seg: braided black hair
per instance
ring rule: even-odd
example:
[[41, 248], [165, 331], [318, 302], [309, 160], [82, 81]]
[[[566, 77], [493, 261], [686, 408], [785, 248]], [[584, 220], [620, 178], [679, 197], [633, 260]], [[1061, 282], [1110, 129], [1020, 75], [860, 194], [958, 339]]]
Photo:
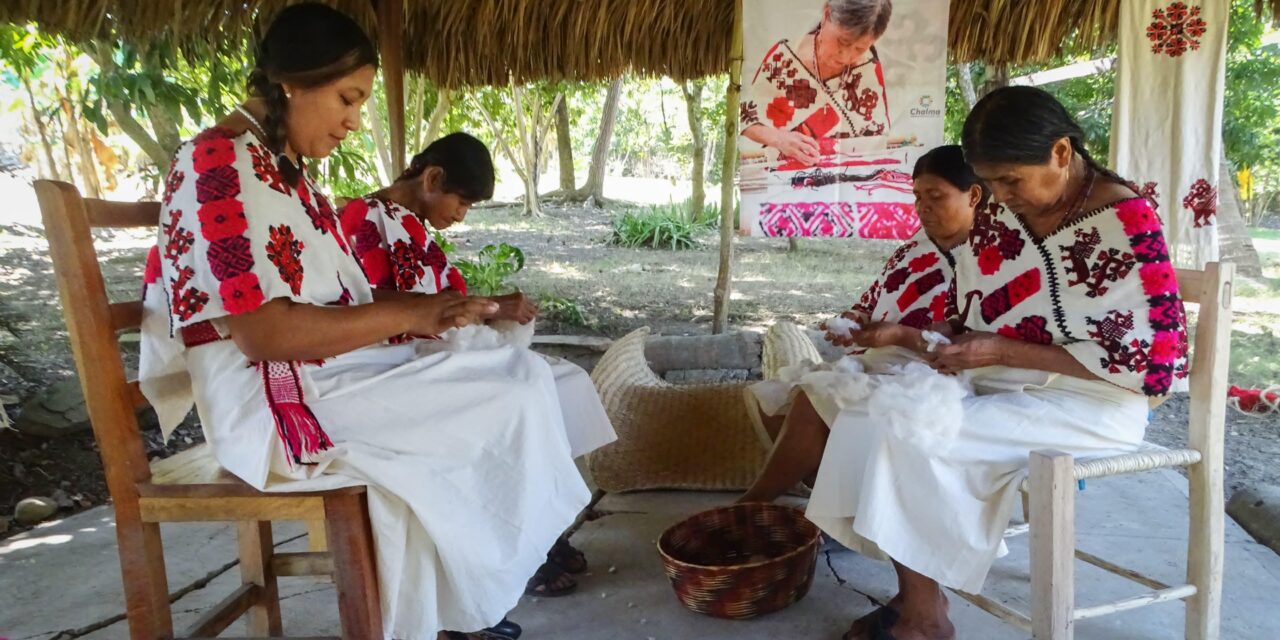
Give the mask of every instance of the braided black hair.
[[282, 174], [291, 185], [301, 179], [302, 170], [284, 155], [287, 139], [286, 114], [288, 110], [288, 100], [283, 86], [285, 82], [302, 87], [322, 86], [367, 65], [378, 66], [377, 53], [370, 39], [354, 20], [333, 8], [317, 3], [304, 3], [288, 7], [278, 13], [256, 47], [256, 61], [248, 79], [248, 94], [264, 101], [266, 109], [265, 117], [261, 123], [266, 144], [277, 156], [277, 164]]
[[1042, 89], [1026, 86], [1011, 86], [994, 90], [979, 100], [965, 121], [962, 133], [962, 144], [965, 158], [970, 164], [979, 162], [1036, 165], [1048, 162], [1054, 145], [1063, 138], [1069, 139], [1072, 148], [1090, 168], [1106, 179], [1141, 194], [1141, 189], [1133, 182], [1121, 176], [1093, 158], [1084, 144], [1084, 132], [1067, 111], [1052, 95]]
[[489, 149], [482, 141], [464, 132], [454, 132], [434, 141], [412, 159], [408, 167], [396, 181], [417, 179], [430, 166], [440, 167], [443, 172], [442, 191], [455, 194], [472, 203], [488, 200], [493, 197], [495, 181], [495, 169]]

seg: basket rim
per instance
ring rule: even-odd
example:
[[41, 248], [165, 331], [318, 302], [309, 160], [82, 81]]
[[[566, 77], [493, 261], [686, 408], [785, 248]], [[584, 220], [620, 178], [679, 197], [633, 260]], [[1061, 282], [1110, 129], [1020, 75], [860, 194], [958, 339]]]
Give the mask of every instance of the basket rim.
[[[660, 536], [656, 545], [661, 556], [668, 563], [684, 568], [713, 570], [753, 568], [786, 560], [805, 552], [811, 547], [816, 546], [821, 536], [821, 528], [807, 518], [803, 511], [790, 506], [759, 502], [727, 505], [706, 510], [691, 515], [667, 528]], [[713, 512], [739, 509], [751, 506], [762, 507], [793, 512], [814, 529], [813, 534], [807, 542], [782, 555], [757, 562], [729, 565], [704, 565], [687, 562], [676, 558], [667, 552], [663, 544], [668, 538], [670, 531], [694, 519]]]

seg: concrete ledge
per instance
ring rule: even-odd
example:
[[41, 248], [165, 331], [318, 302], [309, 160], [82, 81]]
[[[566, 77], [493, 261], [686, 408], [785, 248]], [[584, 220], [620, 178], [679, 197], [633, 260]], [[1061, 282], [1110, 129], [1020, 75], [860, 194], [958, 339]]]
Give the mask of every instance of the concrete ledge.
[[1270, 485], [1260, 485], [1252, 487], [1245, 487], [1233, 494], [1226, 507], [1226, 512], [1260, 543], [1280, 554], [1280, 486]]

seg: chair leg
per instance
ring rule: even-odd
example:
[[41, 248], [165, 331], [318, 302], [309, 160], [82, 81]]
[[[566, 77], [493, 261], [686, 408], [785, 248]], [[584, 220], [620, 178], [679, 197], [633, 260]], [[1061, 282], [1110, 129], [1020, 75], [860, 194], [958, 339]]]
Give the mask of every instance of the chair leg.
[[336, 583], [343, 638], [383, 638], [381, 609], [374, 551], [374, 543], [365, 494], [326, 496], [324, 501], [329, 547], [333, 555]]
[[117, 506], [117, 537], [126, 605], [126, 612], [131, 640], [154, 640], [173, 637], [173, 629], [162, 543], [159, 524], [141, 522], [134, 502], [132, 510], [122, 504]]
[[1020, 491], [1023, 518], [1023, 522], [1029, 524], [1031, 521], [1031, 510], [1029, 493], [1026, 491]]
[[1222, 466], [1212, 466], [1212, 461], [1205, 460], [1189, 468], [1190, 525], [1188, 543], [1188, 583], [1197, 587], [1197, 593], [1186, 600], [1185, 637], [1189, 640], [1217, 640], [1220, 636], [1220, 617], [1224, 562], [1224, 507]]
[[257, 637], [282, 637], [283, 633], [277, 580], [272, 568], [271, 562], [274, 550], [271, 521], [242, 521], [237, 524], [241, 576], [243, 584], [255, 584], [259, 586], [259, 599], [249, 610], [247, 619], [249, 636]]
[[1070, 640], [1073, 636], [1074, 592], [1074, 467], [1072, 455], [1056, 451], [1037, 451], [1030, 454], [1030, 481], [1031, 535], [1032, 627], [1034, 640]]

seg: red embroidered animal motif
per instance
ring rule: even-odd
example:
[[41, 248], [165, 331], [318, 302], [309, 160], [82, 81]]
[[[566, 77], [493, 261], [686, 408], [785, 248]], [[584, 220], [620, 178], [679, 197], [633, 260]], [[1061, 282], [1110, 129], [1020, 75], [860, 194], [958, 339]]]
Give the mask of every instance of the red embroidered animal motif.
[[1206, 179], [1198, 179], [1193, 185], [1191, 189], [1182, 201], [1183, 207], [1191, 210], [1194, 214], [1193, 223], [1195, 228], [1201, 228], [1213, 224], [1216, 213], [1218, 191]]
[[1039, 268], [1032, 268], [1014, 278], [1004, 285], [984, 297], [980, 305], [982, 320], [989, 325], [1022, 302], [1041, 290], [1041, 276]]

